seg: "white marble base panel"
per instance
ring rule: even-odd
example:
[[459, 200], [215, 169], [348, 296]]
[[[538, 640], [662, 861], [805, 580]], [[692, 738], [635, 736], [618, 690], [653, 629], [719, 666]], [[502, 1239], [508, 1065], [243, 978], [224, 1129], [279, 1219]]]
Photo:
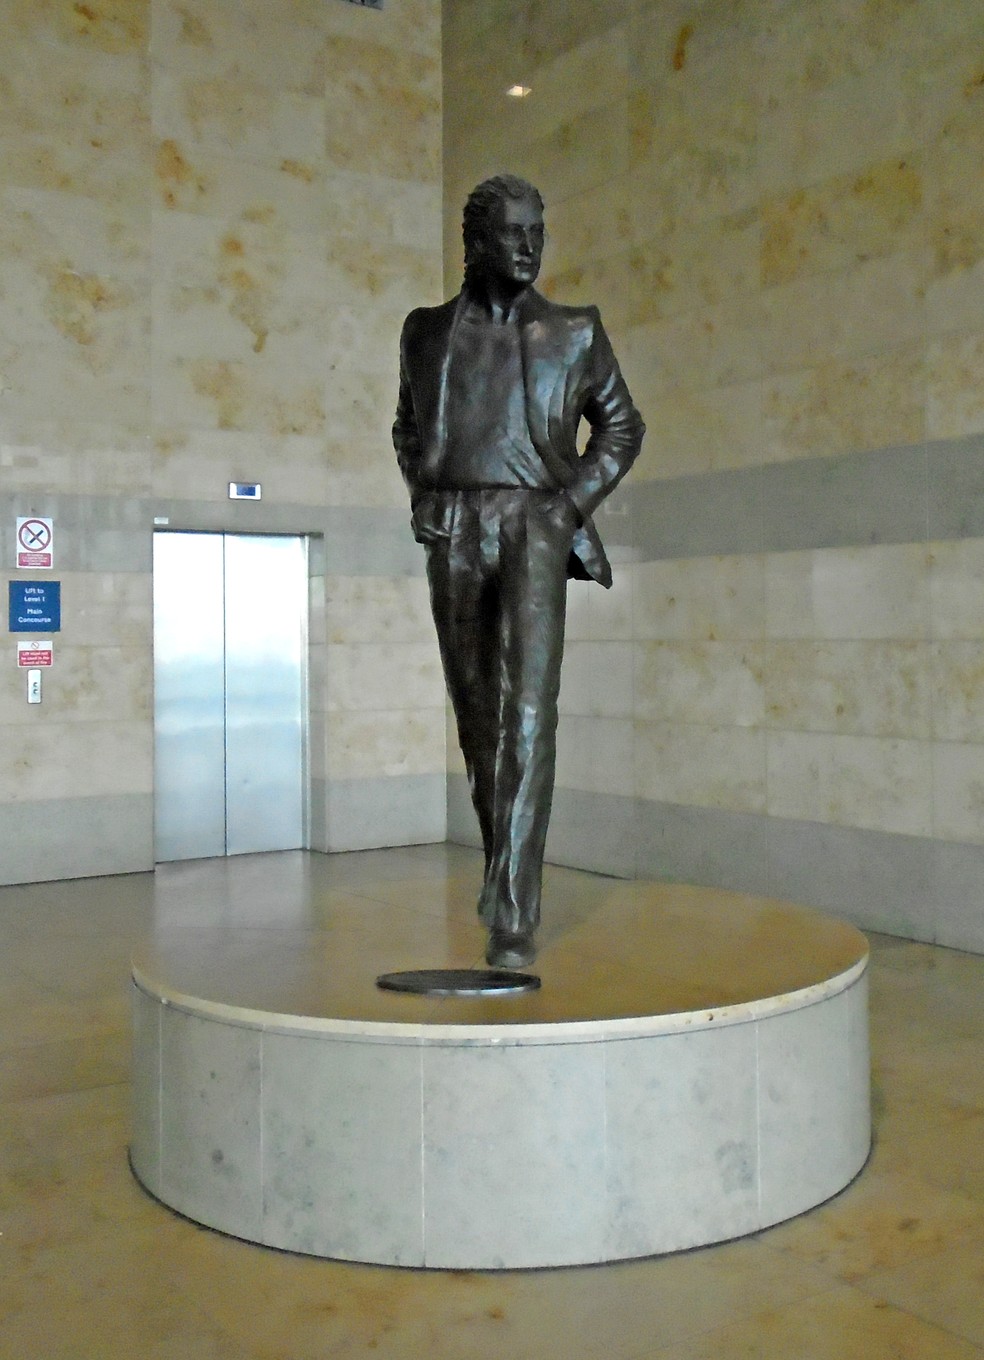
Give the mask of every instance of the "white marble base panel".
[[[175, 931], [139, 956], [134, 967], [134, 1118], [131, 1156], [136, 1175], [162, 1201], [201, 1223], [268, 1246], [339, 1259], [456, 1269], [524, 1268], [598, 1262], [680, 1250], [757, 1231], [830, 1198], [859, 1172], [870, 1147], [866, 945], [858, 931], [802, 909], [721, 893], [652, 884], [620, 884], [605, 909], [602, 935], [592, 940], [590, 916], [546, 946], [538, 963], [544, 986], [510, 1014], [508, 997], [471, 1004], [423, 997], [390, 1000], [372, 986], [389, 961], [375, 939], [364, 948], [363, 1019], [350, 976], [358, 951], [333, 975], [331, 932], [219, 931]], [[690, 930], [708, 959], [706, 989], [677, 977], [652, 932]], [[733, 985], [730, 1004], [716, 1005], [715, 959], [730, 958], [737, 972], [754, 948], [749, 983], [760, 984], [774, 949], [777, 991]], [[593, 994], [606, 975], [618, 985], [619, 961], [598, 959], [601, 946], [623, 952], [633, 1006], [591, 1019]], [[290, 937], [279, 1003], [268, 970], [280, 935]], [[264, 1010], [249, 1006], [253, 965], [263, 973]], [[211, 966], [217, 974], [212, 997], [199, 985]], [[312, 989], [326, 992], [320, 1014], [312, 1003]], [[705, 1004], [680, 1008], [683, 992]], [[786, 991], [791, 969], [802, 984]], [[222, 957], [236, 962], [223, 979]], [[625, 934], [611, 930], [620, 911]]]

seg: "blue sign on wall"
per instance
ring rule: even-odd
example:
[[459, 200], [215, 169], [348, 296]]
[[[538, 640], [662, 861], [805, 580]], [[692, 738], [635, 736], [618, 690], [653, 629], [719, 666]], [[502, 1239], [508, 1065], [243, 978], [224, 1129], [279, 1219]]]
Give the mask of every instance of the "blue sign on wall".
[[60, 581], [10, 581], [9, 586], [9, 632], [14, 633], [33, 633], [42, 634], [60, 631]]

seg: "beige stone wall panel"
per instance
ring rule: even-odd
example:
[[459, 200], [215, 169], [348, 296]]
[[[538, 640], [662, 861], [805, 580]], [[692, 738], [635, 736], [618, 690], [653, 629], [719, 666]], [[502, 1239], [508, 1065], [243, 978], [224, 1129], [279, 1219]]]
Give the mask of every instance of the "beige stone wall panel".
[[635, 795], [645, 799], [695, 806], [758, 813], [766, 811], [766, 749], [764, 732], [756, 729], [642, 721], [637, 720], [634, 727]]
[[698, 723], [716, 727], [755, 728], [763, 726], [765, 717], [764, 674], [765, 651], [762, 644], [731, 642], [659, 642], [637, 643], [634, 687], [636, 716], [640, 719], [665, 723]]
[[932, 657], [928, 643], [919, 642], [853, 641], [815, 642], [806, 640], [768, 643], [764, 660], [765, 726], [777, 729], [927, 740], [931, 733], [931, 689]]
[[707, 558], [672, 559], [642, 564], [635, 569], [636, 586], [634, 620], [636, 636], [640, 639], [699, 642], [720, 640], [737, 641], [762, 639], [765, 635], [765, 580], [766, 558], [759, 555]]
[[933, 834], [932, 770], [929, 743], [919, 741], [803, 732], [770, 732], [767, 741], [767, 810], [770, 816], [858, 827], [916, 836]]

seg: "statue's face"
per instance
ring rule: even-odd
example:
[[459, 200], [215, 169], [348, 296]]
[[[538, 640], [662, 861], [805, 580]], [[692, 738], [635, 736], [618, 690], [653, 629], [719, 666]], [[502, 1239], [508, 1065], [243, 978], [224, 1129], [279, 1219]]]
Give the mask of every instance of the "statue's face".
[[544, 242], [544, 227], [542, 211], [535, 201], [507, 199], [496, 208], [483, 246], [482, 257], [485, 271], [498, 280], [516, 286], [527, 286], [534, 282], [539, 272]]

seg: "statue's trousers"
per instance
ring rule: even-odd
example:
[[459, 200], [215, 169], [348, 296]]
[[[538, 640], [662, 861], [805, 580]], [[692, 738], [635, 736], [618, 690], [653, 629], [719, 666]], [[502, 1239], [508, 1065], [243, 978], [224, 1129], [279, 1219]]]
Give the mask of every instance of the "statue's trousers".
[[495, 932], [532, 932], [538, 925], [543, 854], [554, 785], [558, 696], [564, 637], [567, 566], [576, 513], [560, 492], [495, 488], [430, 494], [415, 516], [418, 537], [426, 544], [431, 601], [444, 668], [485, 851], [486, 875], [479, 907], [484, 920]]

